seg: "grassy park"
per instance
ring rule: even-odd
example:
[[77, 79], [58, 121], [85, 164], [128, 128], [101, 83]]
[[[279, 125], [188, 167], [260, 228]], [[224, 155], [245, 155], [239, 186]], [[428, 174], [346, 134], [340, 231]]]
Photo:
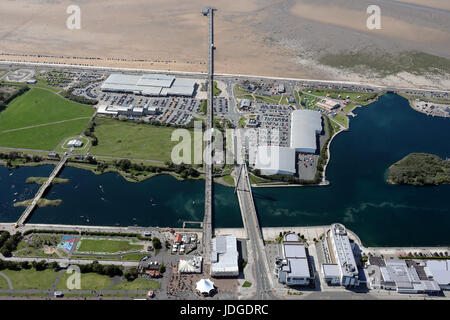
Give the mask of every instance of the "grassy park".
[[112, 254], [122, 252], [140, 251], [144, 246], [133, 243], [133, 239], [118, 239], [110, 238], [112, 239], [96, 238], [82, 238], [79, 243], [76, 250], [79, 253], [101, 253]]
[[[110, 277], [106, 275], [102, 275], [95, 273], [83, 273], [81, 276], [80, 290], [102, 290], [114, 284]], [[68, 290], [67, 284], [67, 280], [71, 275], [65, 272], [64, 271], [61, 277], [56, 286], [56, 290]]]
[[49, 269], [41, 271], [37, 271], [32, 268], [32, 269], [16, 271], [8, 270], [1, 271], [10, 279], [15, 290], [23, 290], [32, 289], [45, 290], [50, 289], [52, 285], [55, 281], [58, 275], [56, 271]]
[[0, 146], [7, 147], [25, 148], [45, 150], [51, 150], [57, 146], [64, 137], [71, 136], [81, 133], [87, 124], [94, 111], [91, 107], [66, 100], [58, 95], [43, 89], [33, 88], [9, 103], [7, 108], [0, 113]]
[[175, 128], [160, 126], [156, 126], [145, 124], [140, 124], [133, 122], [128, 122], [111, 119], [100, 118], [96, 120], [97, 125], [95, 129], [95, 134], [98, 139], [98, 145], [91, 148], [90, 153], [94, 155], [113, 156], [126, 158], [143, 159], [166, 161], [170, 161], [172, 149], [179, 141], [171, 141], [171, 135]]

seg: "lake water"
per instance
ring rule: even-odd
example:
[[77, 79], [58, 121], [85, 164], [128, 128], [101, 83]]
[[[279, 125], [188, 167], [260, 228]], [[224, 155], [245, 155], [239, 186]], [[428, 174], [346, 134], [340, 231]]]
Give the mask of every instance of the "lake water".
[[[331, 186], [318, 187], [252, 188], [262, 226], [293, 226], [324, 225], [339, 221], [357, 233], [365, 245], [393, 246], [432, 245], [450, 245], [450, 236], [448, 229], [450, 222], [450, 185], [431, 187], [393, 186], [385, 182], [386, 168], [411, 152], [427, 152], [450, 158], [450, 119], [430, 117], [412, 110], [405, 99], [393, 94], [387, 94], [371, 105], [355, 110], [357, 117], [351, 119], [351, 131], [340, 133], [333, 141], [331, 147], [331, 160], [327, 169], [327, 178]], [[182, 221], [199, 221], [203, 220], [204, 200], [204, 180], [180, 182], [168, 175], [159, 176], [140, 183], [132, 183], [113, 173], [97, 175], [85, 170], [68, 167], [61, 172], [61, 177], [70, 179], [70, 183], [53, 186], [45, 198], [64, 200], [60, 207], [37, 208], [29, 222], [38, 223], [100, 225], [181, 226]], [[20, 201], [31, 197], [38, 190], [38, 185], [25, 185], [27, 176], [49, 176], [52, 166], [15, 169], [12, 176], [6, 168], [0, 166], [0, 180], [2, 189], [0, 195], [0, 218], [2, 222], [14, 222], [24, 209], [12, 208], [13, 199]], [[232, 188], [215, 185], [215, 227], [243, 227], [237, 199]]]
[[386, 168], [411, 152], [424, 152], [436, 154], [442, 157], [450, 157], [450, 119], [427, 116], [410, 108], [407, 100], [397, 95], [387, 94], [371, 105], [356, 109], [357, 117], [351, 119], [350, 131], [341, 133], [331, 143], [331, 158], [327, 171], [327, 179], [331, 184], [325, 187], [273, 188], [253, 188], [255, 198], [262, 226], [309, 225], [324, 225], [339, 221], [357, 233], [366, 245], [396, 246], [423, 245], [450, 245], [450, 185], [431, 187], [397, 186], [386, 184], [385, 179]]
[[35, 184], [26, 184], [25, 182], [28, 177], [33, 176], [49, 176], [54, 166], [48, 166], [26, 167], [22, 167], [14, 170], [10, 170], [3, 166], [0, 166], [0, 222], [15, 222], [23, 211], [24, 207], [13, 207], [14, 202], [20, 202], [32, 198], [39, 189], [39, 185]]
[[[53, 186], [45, 198], [50, 199], [63, 199], [61, 206], [40, 208], [33, 214], [30, 220], [31, 223], [42, 223], [100, 225], [140, 226], [181, 227], [183, 221], [202, 221], [204, 209], [204, 180], [190, 181], [181, 182], [168, 175], [161, 175], [139, 183], [128, 182], [118, 174], [112, 173], [96, 175], [88, 171], [66, 166], [59, 177], [70, 179], [70, 182]], [[242, 221], [236, 197], [231, 189], [216, 184], [215, 189], [215, 198], [216, 216], [219, 223], [216, 227], [242, 227]]]

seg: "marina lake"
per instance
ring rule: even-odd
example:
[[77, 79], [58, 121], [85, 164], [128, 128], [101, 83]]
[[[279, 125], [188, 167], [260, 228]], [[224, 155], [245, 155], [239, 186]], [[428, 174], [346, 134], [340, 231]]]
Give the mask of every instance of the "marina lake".
[[[450, 236], [448, 229], [450, 222], [450, 185], [422, 187], [390, 185], [385, 181], [386, 171], [389, 166], [411, 152], [421, 152], [432, 153], [444, 158], [450, 157], [450, 119], [431, 117], [415, 111], [409, 105], [407, 100], [395, 94], [386, 94], [370, 105], [354, 110], [356, 117], [351, 119], [350, 130], [339, 134], [333, 140], [330, 147], [331, 159], [326, 171], [330, 186], [311, 187], [252, 188], [261, 225], [265, 227], [326, 225], [339, 221], [359, 235], [364, 244], [370, 246], [417, 246], [450, 245]], [[168, 175], [161, 175], [139, 183], [128, 182], [115, 172], [96, 175], [88, 171], [71, 167], [65, 167], [59, 177], [70, 179], [68, 183], [52, 186], [44, 198], [64, 200], [59, 207], [38, 208], [30, 218], [30, 223], [47, 223], [58, 224], [181, 227], [183, 221], [199, 221], [203, 220], [204, 200], [204, 180], [186, 181], [181, 182]], [[25, 181], [28, 176], [49, 176], [53, 166], [37, 166], [9, 170], [0, 166], [0, 222], [14, 222], [24, 209], [12, 207], [14, 199], [21, 201], [31, 198], [38, 189], [38, 185], [27, 185]], [[215, 205], [214, 210], [215, 227], [243, 227], [237, 198], [232, 189], [216, 184], [214, 188]]]

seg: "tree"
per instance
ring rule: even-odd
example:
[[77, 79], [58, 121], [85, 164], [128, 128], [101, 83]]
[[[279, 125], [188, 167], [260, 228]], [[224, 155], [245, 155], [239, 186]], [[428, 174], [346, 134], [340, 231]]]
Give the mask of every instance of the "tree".
[[152, 240], [152, 242], [154, 249], [161, 249], [162, 247], [160, 239], [156, 237], [155, 236]]
[[159, 270], [162, 275], [166, 270], [165, 266], [161, 264], [159, 267]]
[[131, 281], [135, 280], [138, 276], [138, 272], [136, 267], [133, 267], [129, 269], [124, 273], [124, 277], [125, 277], [127, 281]]

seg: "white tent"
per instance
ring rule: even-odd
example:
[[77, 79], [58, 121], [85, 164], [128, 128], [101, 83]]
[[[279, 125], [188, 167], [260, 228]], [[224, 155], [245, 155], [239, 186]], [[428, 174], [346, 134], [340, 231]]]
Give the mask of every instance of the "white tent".
[[203, 293], [209, 294], [211, 290], [215, 289], [214, 288], [214, 284], [211, 280], [207, 279], [202, 279], [196, 283], [196, 289]]
[[180, 260], [179, 262], [178, 269], [180, 273], [192, 273], [196, 272], [196, 268], [192, 265], [191, 261], [185, 260]]

